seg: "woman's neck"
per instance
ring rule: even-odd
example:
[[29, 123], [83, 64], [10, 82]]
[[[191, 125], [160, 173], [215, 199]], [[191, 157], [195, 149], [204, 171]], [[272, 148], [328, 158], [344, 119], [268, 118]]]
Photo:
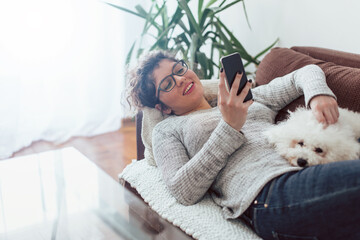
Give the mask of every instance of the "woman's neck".
[[187, 115], [196, 111], [208, 109], [211, 109], [212, 108], [210, 104], [209, 104], [205, 98], [203, 98], [203, 99], [199, 104], [199, 105], [193, 108], [194, 109], [190, 111], [179, 115], [183, 116], [186, 115]]

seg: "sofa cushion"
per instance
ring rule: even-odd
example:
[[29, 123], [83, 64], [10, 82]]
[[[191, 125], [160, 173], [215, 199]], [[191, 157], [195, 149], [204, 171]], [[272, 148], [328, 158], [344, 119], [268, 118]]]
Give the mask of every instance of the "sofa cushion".
[[[292, 49], [284, 48], [273, 48], [269, 54], [268, 53], [261, 62], [256, 73], [256, 81], [257, 85], [262, 85], [268, 83], [274, 78], [282, 76], [302, 67], [309, 64], [317, 64], [325, 73], [328, 85], [337, 97], [338, 103], [340, 107], [347, 108], [354, 111], [360, 112], [360, 96], [359, 92], [360, 88], [360, 68], [355, 67], [360, 65], [360, 55], [319, 48], [297, 47], [293, 47]], [[277, 116], [276, 121], [280, 121], [286, 118], [289, 110], [293, 111], [297, 107], [304, 104], [304, 98], [300, 97], [281, 110]], [[327, 59], [331, 59], [335, 62], [328, 62]], [[338, 59], [333, 55], [338, 53]], [[347, 64], [351, 66], [342, 66]]]
[[360, 68], [360, 63], [359, 54], [344, 52], [330, 49], [314, 47], [292, 47], [291, 49], [297, 52], [299, 52], [309, 56], [316, 59], [322, 60], [328, 62], [332, 62], [338, 65], [350, 67], [355, 68]]

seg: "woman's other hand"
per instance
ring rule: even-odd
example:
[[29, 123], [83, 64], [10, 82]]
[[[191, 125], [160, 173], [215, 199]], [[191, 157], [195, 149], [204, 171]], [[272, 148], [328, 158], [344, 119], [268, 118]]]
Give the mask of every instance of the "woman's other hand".
[[325, 127], [331, 124], [333, 124], [337, 122], [339, 117], [338, 105], [336, 100], [333, 97], [324, 95], [319, 95], [311, 99], [310, 103], [310, 107], [317, 120], [321, 123], [324, 124]]
[[219, 88], [218, 97], [218, 106], [222, 114], [222, 116], [225, 122], [238, 131], [240, 131], [245, 123], [249, 106], [253, 103], [253, 100], [250, 100], [244, 103], [244, 100], [247, 95], [249, 90], [251, 87], [251, 82], [247, 83], [239, 95], [237, 95], [237, 90], [238, 90], [242, 74], [237, 74], [233, 83], [232, 88], [228, 91], [225, 84], [225, 75], [224, 71], [220, 71], [220, 76]]

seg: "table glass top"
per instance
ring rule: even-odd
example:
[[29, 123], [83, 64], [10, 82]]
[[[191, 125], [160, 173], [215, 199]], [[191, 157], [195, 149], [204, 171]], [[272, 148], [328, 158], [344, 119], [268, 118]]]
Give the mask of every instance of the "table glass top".
[[[109, 176], [74, 148], [66, 148], [58, 150], [0, 161], [0, 239], [96, 239], [154, 239], [154, 234], [141, 227], [141, 223], [136, 223], [136, 218], [132, 220], [129, 211], [129, 202], [140, 207], [140, 211], [146, 211], [147, 205]], [[162, 238], [160, 237], [155, 239], [166, 239], [170, 236]]]

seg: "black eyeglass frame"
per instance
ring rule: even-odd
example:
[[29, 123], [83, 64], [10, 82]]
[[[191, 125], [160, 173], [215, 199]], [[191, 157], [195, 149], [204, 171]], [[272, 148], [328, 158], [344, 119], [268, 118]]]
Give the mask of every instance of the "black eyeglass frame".
[[[178, 61], [173, 65], [172, 72], [170, 75], [168, 75], [161, 80], [158, 87], [157, 92], [157, 101], [160, 102], [159, 95], [160, 95], [160, 91], [166, 92], [170, 92], [176, 85], [176, 81], [174, 77], [175, 76], [182, 76], [186, 74], [188, 70], [189, 69], [187, 63], [182, 59]], [[161, 85], [163, 81], [165, 81], [168, 77], [172, 77], [171, 78], [174, 83], [172, 87], [168, 90], [167, 90], [160, 88]], [[181, 74], [174, 73], [174, 71], [175, 67], [180, 63], [181, 63], [181, 65], [186, 67], [184, 72]]]

